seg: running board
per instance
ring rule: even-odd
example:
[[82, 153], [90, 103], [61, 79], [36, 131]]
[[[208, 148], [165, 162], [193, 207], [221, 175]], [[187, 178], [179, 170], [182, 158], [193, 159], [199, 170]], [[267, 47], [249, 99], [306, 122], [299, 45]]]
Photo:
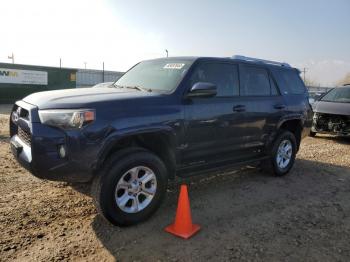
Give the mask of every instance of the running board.
[[265, 160], [269, 158], [269, 156], [262, 156], [264, 157], [260, 157], [249, 160], [232, 163], [228, 163], [224, 164], [221, 162], [212, 163], [208, 164], [203, 164], [198, 166], [194, 166], [183, 168], [178, 169], [176, 173], [177, 176], [184, 178], [184, 177], [188, 177], [205, 174], [214, 172], [220, 172], [227, 171], [235, 167], [244, 166], [251, 164], [257, 163], [261, 161]]

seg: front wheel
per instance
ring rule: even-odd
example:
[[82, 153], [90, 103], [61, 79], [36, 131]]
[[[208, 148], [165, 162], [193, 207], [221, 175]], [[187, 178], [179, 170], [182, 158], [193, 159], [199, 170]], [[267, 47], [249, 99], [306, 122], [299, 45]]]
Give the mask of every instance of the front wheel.
[[118, 154], [110, 159], [102, 171], [98, 175], [93, 182], [92, 193], [96, 207], [101, 215], [111, 223], [120, 226], [126, 226], [135, 224], [144, 221], [156, 211], [165, 195], [167, 184], [167, 177], [165, 165], [156, 155], [148, 151], [141, 151], [122, 156]]
[[277, 176], [282, 176], [288, 173], [294, 164], [296, 155], [297, 148], [296, 141], [294, 134], [288, 131], [284, 131], [279, 134], [274, 143], [270, 152], [270, 158], [263, 163], [263, 168], [264, 170]]

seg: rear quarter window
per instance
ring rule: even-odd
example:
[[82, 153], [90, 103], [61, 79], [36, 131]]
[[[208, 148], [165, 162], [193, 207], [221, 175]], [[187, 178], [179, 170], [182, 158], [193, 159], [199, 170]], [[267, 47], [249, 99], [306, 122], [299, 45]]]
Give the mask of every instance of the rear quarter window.
[[305, 85], [301, 79], [297, 70], [287, 69], [289, 70], [271, 69], [273, 75], [277, 82], [282, 94], [288, 95], [289, 94], [304, 94], [306, 91]]

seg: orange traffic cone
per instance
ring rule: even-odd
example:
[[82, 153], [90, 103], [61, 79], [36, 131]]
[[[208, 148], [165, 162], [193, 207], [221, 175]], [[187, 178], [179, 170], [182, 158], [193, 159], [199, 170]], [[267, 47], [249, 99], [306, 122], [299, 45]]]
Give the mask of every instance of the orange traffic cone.
[[200, 230], [200, 226], [196, 224], [192, 224], [191, 212], [190, 208], [190, 204], [188, 196], [187, 186], [185, 185], [181, 185], [180, 193], [178, 203], [176, 215], [174, 223], [165, 228], [165, 232], [166, 231], [182, 238], [187, 239], [189, 238]]

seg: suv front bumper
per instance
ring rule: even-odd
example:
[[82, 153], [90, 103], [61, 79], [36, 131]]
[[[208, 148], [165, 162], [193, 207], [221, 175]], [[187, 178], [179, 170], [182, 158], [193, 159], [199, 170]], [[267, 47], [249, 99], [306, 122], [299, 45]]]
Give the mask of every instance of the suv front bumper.
[[[34, 175], [39, 178], [51, 180], [71, 182], [87, 182], [91, 180], [93, 176], [93, 165], [95, 158], [89, 149], [84, 143], [84, 139], [81, 134], [77, 132], [70, 134], [61, 130], [41, 124], [38, 117], [38, 108], [22, 101], [18, 101], [14, 106], [10, 120], [10, 144], [13, 155], [20, 164]], [[24, 117], [18, 116], [13, 117], [19, 106], [21, 110], [29, 112]], [[66, 150], [66, 157], [60, 157], [59, 150], [59, 146], [64, 146]]]

